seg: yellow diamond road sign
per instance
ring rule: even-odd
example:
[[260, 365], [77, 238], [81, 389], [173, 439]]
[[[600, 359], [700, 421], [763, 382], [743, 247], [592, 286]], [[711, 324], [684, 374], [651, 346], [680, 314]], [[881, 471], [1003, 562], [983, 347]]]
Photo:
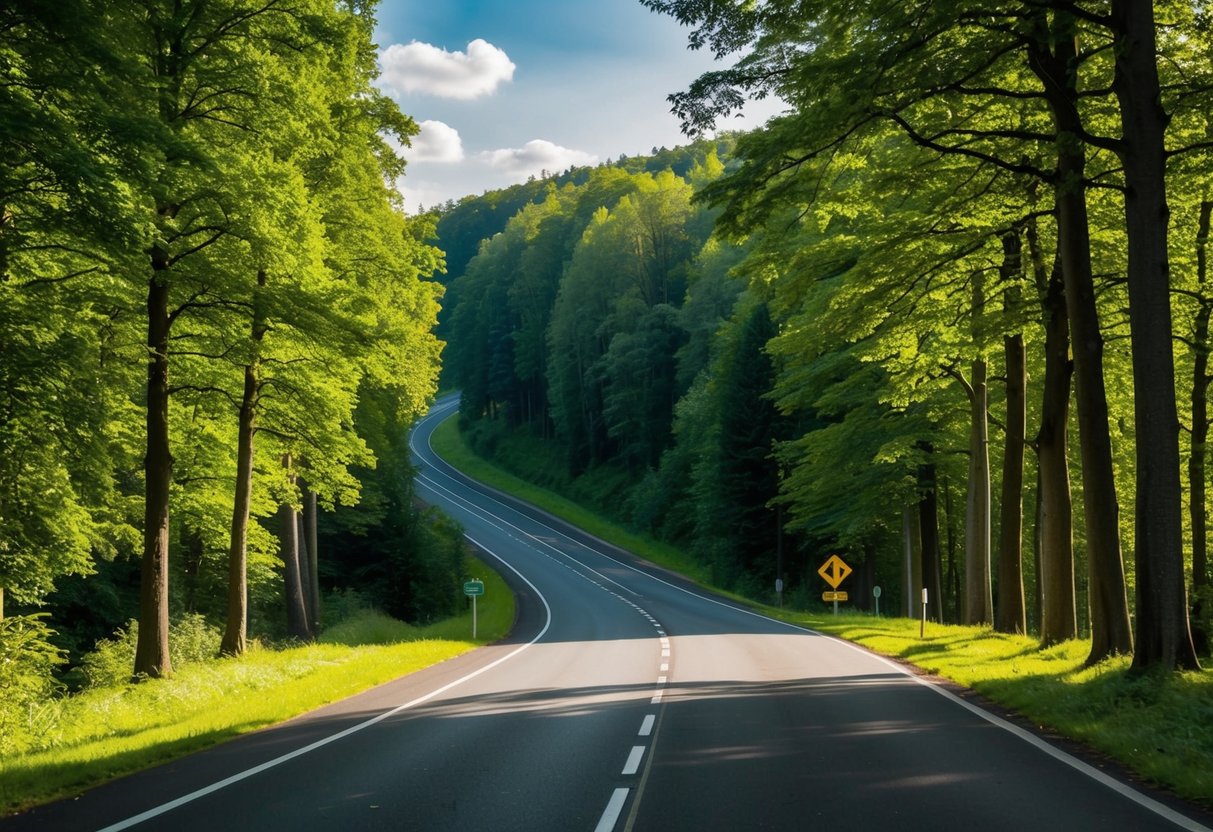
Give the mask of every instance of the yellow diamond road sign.
[[836, 589], [839, 585], [853, 570], [836, 555], [832, 555], [818, 570], [818, 574], [830, 585], [832, 589]]

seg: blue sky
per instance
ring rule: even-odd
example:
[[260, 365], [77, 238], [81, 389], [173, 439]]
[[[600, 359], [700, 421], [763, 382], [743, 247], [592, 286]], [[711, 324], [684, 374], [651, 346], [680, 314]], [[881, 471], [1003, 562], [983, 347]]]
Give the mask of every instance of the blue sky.
[[[409, 170], [401, 185], [408, 211], [519, 182], [543, 169], [556, 172], [574, 164], [592, 164], [625, 154], [646, 154], [653, 146], [672, 146], [685, 142], [665, 97], [684, 88], [712, 63], [709, 55], [686, 50], [686, 31], [669, 17], [653, 14], [636, 0], [382, 0], [377, 16], [382, 75], [379, 84], [424, 128], [408, 155]], [[725, 127], [754, 126], [775, 109], [771, 105]]]

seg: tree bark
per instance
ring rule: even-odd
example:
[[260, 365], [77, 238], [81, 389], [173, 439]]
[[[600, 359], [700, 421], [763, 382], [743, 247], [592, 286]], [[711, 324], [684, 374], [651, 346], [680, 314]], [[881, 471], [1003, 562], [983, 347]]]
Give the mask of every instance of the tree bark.
[[305, 541], [309, 560], [309, 608], [311, 612], [310, 624], [313, 634], [319, 633], [321, 609], [318, 563], [317, 494], [309, 487], [303, 491], [303, 514]]
[[1045, 646], [1077, 637], [1072, 506], [1068, 461], [1068, 435], [1071, 365], [1069, 357], [1069, 329], [1061, 266], [1056, 259], [1051, 273], [1046, 273], [1033, 228], [1028, 229], [1028, 238], [1045, 327], [1045, 367], [1042, 388], [1041, 420], [1035, 443], [1038, 459], [1039, 502], [1038, 511], [1039, 564], [1037, 573], [1041, 642]]
[[957, 569], [956, 546], [956, 538], [954, 522], [954, 507], [951, 490], [945, 480], [942, 484], [945, 504], [945, 513], [947, 520], [946, 531], [947, 563], [946, 582], [952, 606], [950, 620], [959, 624], [961, 601], [960, 577]]
[[[311, 586], [312, 582], [310, 554], [307, 549], [307, 541], [306, 526], [302, 510], [296, 512], [297, 529], [296, 535], [300, 574], [300, 580], [304, 611], [309, 632], [314, 635], [315, 629], [313, 625], [314, 617], [314, 610], [312, 602]], [[305, 488], [301, 486], [301, 492], [305, 493]]]
[[919, 512], [916, 505], [903, 506], [903, 528], [904, 554], [903, 585], [905, 589], [903, 593], [907, 617], [916, 617], [918, 612], [919, 598], [922, 585], [922, 539]]
[[[1192, 669], [1199, 667], [1189, 626], [1184, 569], [1177, 416], [1170, 302], [1170, 278], [1167, 245], [1169, 214], [1165, 190], [1165, 132], [1169, 117], [1163, 110], [1157, 67], [1156, 30], [1152, 3], [1144, 0], [1112, 0], [1111, 24], [1116, 42], [1113, 86], [1119, 105], [1123, 135], [1120, 155], [1125, 179], [1129, 312], [1133, 368], [1137, 487], [1135, 517], [1137, 644], [1132, 666], [1137, 672], [1154, 667]], [[1100, 596], [1113, 594], [1117, 588], [1100, 586]]]
[[1026, 439], [1026, 363], [1023, 335], [1016, 334], [1004, 338], [1007, 379], [1007, 431], [1005, 439], [1003, 475], [1000, 508], [999, 575], [999, 589], [995, 628], [1002, 633], [1026, 633], [1026, 611], [1023, 577], [1023, 503], [1024, 447]]
[[[938, 511], [938, 497], [936, 489], [936, 470], [933, 462], [920, 467], [918, 476], [921, 493], [919, 508], [922, 548], [922, 581], [929, 597], [928, 616], [932, 621], [944, 622], [944, 600], [941, 572], [941, 560]], [[928, 447], [928, 454], [933, 451]]]
[[[284, 503], [279, 508], [278, 514], [279, 528], [280, 554], [284, 564], [284, 581], [287, 621], [287, 631], [289, 636], [303, 641], [310, 641], [312, 637], [308, 622], [300, 561], [297, 511], [290, 503]], [[291, 456], [288, 452], [283, 458], [283, 468], [291, 468]]]
[[268, 330], [265, 313], [263, 291], [267, 282], [267, 272], [263, 269], [258, 271], [250, 333], [251, 354], [244, 370], [244, 385], [238, 419], [237, 466], [229, 547], [227, 617], [219, 654], [233, 656], [243, 654], [247, 647], [248, 614], [247, 537], [253, 479], [257, 408], [261, 389], [261, 345]]
[[156, 678], [171, 675], [172, 669], [169, 651], [169, 607], [168, 603], [169, 565], [169, 503], [173, 464], [169, 442], [169, 338], [171, 327], [168, 284], [164, 274], [169, 264], [167, 252], [157, 246], [152, 253], [153, 273], [148, 285], [147, 312], [147, 354], [146, 427], [147, 445], [144, 463], [145, 483], [144, 539], [141, 572], [139, 625], [133, 671], [135, 675]]
[[1191, 400], [1191, 448], [1189, 460], [1189, 511], [1192, 534], [1192, 582], [1195, 591], [1199, 591], [1208, 582], [1207, 549], [1207, 516], [1206, 505], [1207, 481], [1206, 464], [1209, 427], [1208, 406], [1209, 373], [1208, 368], [1209, 350], [1209, 327], [1213, 301], [1205, 296], [1207, 277], [1207, 247], [1213, 208], [1213, 201], [1205, 199], [1201, 202], [1196, 250], [1199, 307], [1194, 324], [1194, 361]]
[[[1119, 535], [1119, 507], [1116, 499], [1102, 359], [1103, 341], [1099, 326], [1091, 263], [1082, 122], [1077, 107], [1077, 47], [1072, 19], [1057, 13], [1051, 39], [1030, 50], [1029, 64], [1044, 86], [1045, 94], [1059, 136], [1055, 194], [1059, 247], [1074, 357], [1089, 574], [1089, 594], [1092, 629], [1092, 648], [1087, 660], [1090, 664], [1114, 653], [1131, 651], [1132, 640]], [[1056, 51], [1050, 53], [1046, 43], [1052, 42]]]
[[[1006, 368], [1006, 429], [1002, 487], [1000, 504], [999, 579], [998, 603], [996, 607], [995, 628], [1002, 633], [1026, 633], [1026, 612], [1023, 578], [1023, 501], [1024, 451], [1026, 440], [1026, 402], [1027, 372], [1023, 335], [1018, 334], [1004, 336], [1004, 352]], [[1004, 261], [1001, 270], [1006, 289], [1004, 303], [1007, 313], [1013, 318], [1021, 303], [1018, 283], [1022, 277], [1021, 242], [1018, 232], [1004, 236]]]
[[[966, 390], [970, 403], [970, 440], [965, 532], [964, 579], [965, 586], [963, 624], [993, 624], [993, 610], [991, 575], [991, 492], [988, 450], [988, 400], [987, 363], [984, 358], [978, 357], [972, 361], [970, 377]], [[972, 309], [974, 333], [974, 349], [979, 350], [981, 345], [980, 321], [985, 303], [983, 276], [974, 274]]]

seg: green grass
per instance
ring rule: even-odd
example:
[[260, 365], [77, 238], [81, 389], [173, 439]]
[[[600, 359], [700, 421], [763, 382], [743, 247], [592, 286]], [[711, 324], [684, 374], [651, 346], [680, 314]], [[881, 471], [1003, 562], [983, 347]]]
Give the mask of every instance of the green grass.
[[468, 572], [485, 581], [487, 593], [478, 600], [478, 639], [471, 641], [471, 611], [420, 629], [368, 610], [327, 631], [319, 643], [284, 650], [256, 649], [239, 658], [184, 664], [171, 678], [112, 688], [87, 690], [52, 703], [56, 711], [44, 750], [0, 759], [0, 814], [31, 806], [282, 721], [448, 659], [506, 636], [514, 620], [514, 596], [499, 576], [484, 564], [469, 558]]
[[[1042, 650], [1035, 638], [998, 634], [987, 628], [927, 624], [925, 638], [919, 638], [919, 621], [902, 618], [878, 618], [863, 614], [831, 615], [780, 610], [730, 593], [722, 593], [745, 601], [763, 613], [834, 635], [974, 690], [994, 703], [1015, 711], [1038, 726], [1083, 743], [1125, 765], [1144, 778], [1209, 807], [1213, 804], [1213, 671], [1137, 676], [1128, 673], [1129, 657], [1115, 658], [1084, 668], [1090, 642], [1071, 641]], [[433, 447], [447, 461], [474, 477], [530, 502], [648, 560], [681, 573], [711, 589], [705, 569], [684, 552], [624, 530], [563, 497], [523, 481], [475, 455], [462, 440], [454, 419], [447, 419], [434, 434]]]

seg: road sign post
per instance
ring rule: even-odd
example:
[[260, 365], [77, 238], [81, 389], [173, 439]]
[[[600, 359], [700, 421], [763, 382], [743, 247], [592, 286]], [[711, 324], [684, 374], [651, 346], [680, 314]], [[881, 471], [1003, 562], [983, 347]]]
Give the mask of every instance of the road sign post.
[[473, 579], [464, 583], [463, 588], [465, 595], [471, 598], [472, 604], [472, 639], [475, 640], [477, 636], [477, 597], [483, 595], [485, 590], [483, 582], [477, 579]]
[[[831, 590], [837, 590], [838, 585], [851, 573], [852, 569], [836, 555], [832, 555], [818, 570], [818, 574], [830, 585]], [[847, 600], [847, 594], [843, 592], [823, 593], [823, 600], [832, 600], [834, 604], [834, 616], [838, 611], [838, 602]]]
[[872, 591], [875, 602], [875, 612], [877, 617], [880, 617], [879, 599], [880, 599], [882, 591], [880, 585], [874, 586]]

